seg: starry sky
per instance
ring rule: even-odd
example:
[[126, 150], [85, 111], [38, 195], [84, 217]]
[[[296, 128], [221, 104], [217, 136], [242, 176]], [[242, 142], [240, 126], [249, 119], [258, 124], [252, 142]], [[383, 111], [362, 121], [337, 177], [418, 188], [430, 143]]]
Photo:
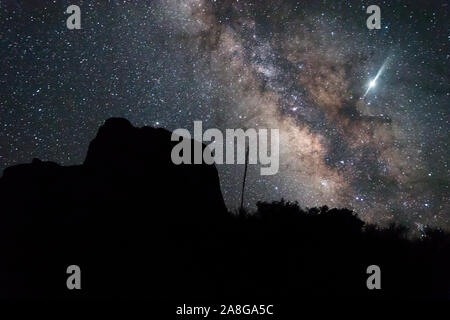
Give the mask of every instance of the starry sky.
[[[0, 6], [0, 170], [18, 163], [30, 162], [33, 156], [67, 165], [82, 163], [89, 143], [105, 119], [115, 116], [125, 117], [137, 126], [148, 125], [170, 129], [185, 128], [193, 130], [193, 120], [203, 120], [203, 128], [276, 128], [280, 130], [280, 172], [273, 176], [261, 176], [258, 165], [249, 166], [245, 204], [252, 209], [258, 200], [297, 200], [302, 207], [321, 206], [353, 208], [365, 221], [381, 224], [399, 222], [420, 231], [426, 225], [450, 229], [449, 175], [449, 57], [450, 31], [448, 5], [445, 1], [315, 1], [243, 0], [71, 1], [1, 0]], [[243, 165], [219, 165], [218, 169], [225, 201], [230, 209], [238, 207], [243, 173]], [[81, 7], [81, 30], [67, 30], [65, 9], [73, 3]], [[366, 7], [373, 4], [381, 7], [381, 30], [368, 30]]]

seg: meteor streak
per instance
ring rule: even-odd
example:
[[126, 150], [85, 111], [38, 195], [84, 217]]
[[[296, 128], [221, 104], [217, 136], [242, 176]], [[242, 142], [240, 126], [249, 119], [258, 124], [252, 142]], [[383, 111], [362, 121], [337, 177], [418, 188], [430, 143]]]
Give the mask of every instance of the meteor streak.
[[370, 89], [374, 88], [376, 86], [378, 78], [380, 77], [384, 70], [388, 62], [389, 58], [385, 60], [385, 61], [379, 70], [374, 78], [369, 82], [368, 87], [363, 97], [364, 98], [369, 93]]

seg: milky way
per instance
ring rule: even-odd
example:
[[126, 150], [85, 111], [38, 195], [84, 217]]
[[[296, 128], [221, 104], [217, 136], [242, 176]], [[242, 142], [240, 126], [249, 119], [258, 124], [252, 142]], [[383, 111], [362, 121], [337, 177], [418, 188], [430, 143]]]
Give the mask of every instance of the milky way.
[[[448, 148], [449, 116], [449, 24], [448, 7], [440, 1], [381, 1], [382, 23], [380, 30], [367, 30], [366, 1], [245, 1], [169, 0], [164, 1], [79, 1], [82, 14], [82, 30], [66, 30], [64, 10], [73, 2], [62, 1], [52, 4], [30, 1], [3, 1], [0, 10], [1, 38], [1, 125], [0, 164], [2, 168], [37, 157], [65, 164], [80, 163], [99, 125], [110, 116], [128, 117], [136, 126], [149, 125], [170, 129], [185, 128], [192, 130], [194, 120], [202, 120], [204, 128], [278, 128], [280, 132], [280, 172], [274, 176], [261, 176], [258, 166], [249, 166], [245, 204], [251, 208], [260, 200], [297, 200], [304, 207], [324, 205], [353, 208], [367, 221], [381, 224], [399, 222], [419, 230], [428, 225], [450, 228]], [[236, 208], [239, 202], [243, 171], [242, 165], [219, 165], [223, 193], [229, 208]]]

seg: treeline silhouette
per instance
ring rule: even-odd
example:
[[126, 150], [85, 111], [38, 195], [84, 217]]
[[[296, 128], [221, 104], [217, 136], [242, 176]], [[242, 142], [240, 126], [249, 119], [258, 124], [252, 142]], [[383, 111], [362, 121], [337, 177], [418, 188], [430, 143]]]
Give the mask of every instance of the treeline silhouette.
[[[264, 279], [267, 274], [273, 274], [270, 284], [267, 288], [270, 293], [276, 292], [283, 295], [285, 299], [299, 294], [306, 297], [340, 297], [351, 296], [361, 298], [395, 298], [399, 299], [412, 298], [450, 298], [450, 279], [448, 272], [450, 265], [450, 235], [439, 229], [425, 228], [423, 237], [408, 239], [408, 228], [394, 223], [385, 228], [363, 222], [352, 210], [331, 208], [326, 207], [303, 209], [296, 203], [282, 201], [276, 202], [258, 202], [256, 212], [249, 214], [242, 211], [232, 219], [233, 241], [233, 249], [243, 253], [241, 258], [249, 273], [249, 277], [254, 279], [254, 286], [258, 287], [258, 279]], [[366, 280], [369, 276], [366, 272], [367, 267], [374, 264], [381, 268], [381, 290], [367, 290]]]
[[[254, 212], [229, 212], [224, 205], [216, 167], [208, 165], [173, 165], [169, 154], [175, 142], [170, 141], [170, 132], [160, 129], [133, 127], [126, 119], [108, 119], [90, 144], [86, 160], [82, 165], [66, 167], [35, 159], [32, 163], [6, 168], [0, 182], [0, 298], [9, 299], [27, 298], [38, 299], [91, 299], [118, 298], [193, 301], [218, 301], [243, 299], [257, 301], [326, 297], [335, 298], [351, 297], [361, 299], [450, 299], [450, 236], [439, 229], [426, 229], [424, 237], [408, 240], [406, 228], [395, 224], [383, 229], [363, 223], [353, 211], [345, 209], [314, 208], [302, 209], [297, 202], [259, 202]], [[82, 290], [68, 290], [66, 285], [68, 265], [78, 265], [81, 269]], [[366, 284], [368, 265], [378, 265], [381, 269], [381, 290], [368, 290]]]

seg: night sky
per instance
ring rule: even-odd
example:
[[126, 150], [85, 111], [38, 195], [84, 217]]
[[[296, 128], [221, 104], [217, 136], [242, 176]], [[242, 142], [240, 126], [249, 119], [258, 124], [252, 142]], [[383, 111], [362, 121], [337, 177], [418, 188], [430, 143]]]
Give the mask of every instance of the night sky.
[[[1, 0], [0, 8], [0, 170], [15, 164], [30, 162], [33, 157], [68, 165], [81, 163], [98, 128], [107, 118], [115, 116], [125, 117], [138, 126], [148, 125], [170, 129], [185, 128], [193, 131], [193, 120], [203, 120], [203, 128], [278, 128], [280, 132], [280, 172], [273, 176], [260, 176], [259, 166], [249, 166], [245, 203], [251, 209], [258, 200], [297, 200], [302, 207], [321, 206], [353, 208], [366, 221], [382, 224], [398, 221], [420, 232], [425, 224], [450, 229], [449, 174], [449, 159], [450, 31], [448, 6], [445, 1], [287, 1], [268, 0], [236, 1], [180, 0], [154, 1], [23, 1]], [[218, 165], [223, 194], [230, 210], [238, 207], [243, 173], [243, 165]], [[81, 7], [81, 30], [67, 30], [65, 9], [73, 3]], [[366, 7], [375, 3], [381, 7], [381, 30], [368, 30]]]

